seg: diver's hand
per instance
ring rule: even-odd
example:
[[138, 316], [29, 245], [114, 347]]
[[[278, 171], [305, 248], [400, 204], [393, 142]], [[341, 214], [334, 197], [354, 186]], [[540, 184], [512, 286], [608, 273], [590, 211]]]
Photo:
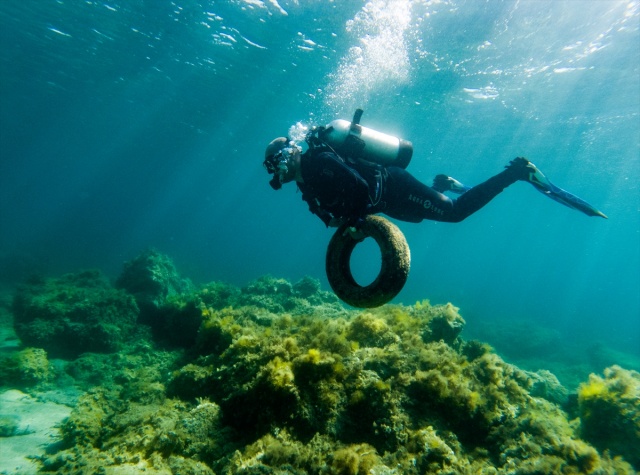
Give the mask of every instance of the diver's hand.
[[345, 230], [343, 234], [343, 236], [349, 235], [354, 240], [359, 242], [365, 239], [367, 237], [366, 236], [361, 230], [356, 227], [352, 226], [348, 226]]
[[342, 218], [336, 217], [332, 217], [329, 222], [328, 225], [330, 227], [339, 227], [346, 221]]

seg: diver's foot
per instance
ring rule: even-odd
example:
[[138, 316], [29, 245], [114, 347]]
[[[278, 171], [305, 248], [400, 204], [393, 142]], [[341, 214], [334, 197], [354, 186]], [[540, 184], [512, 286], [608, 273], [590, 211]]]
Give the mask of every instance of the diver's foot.
[[539, 188], [548, 188], [549, 182], [545, 175], [530, 161], [523, 157], [517, 157], [508, 164], [505, 168], [514, 172], [519, 180], [528, 182]]
[[471, 188], [464, 185], [455, 179], [443, 174], [439, 174], [434, 178], [432, 188], [437, 191], [441, 193], [448, 191], [459, 194], [463, 194]]
[[525, 158], [519, 157], [511, 161], [509, 165], [504, 168], [513, 173], [517, 180], [525, 181], [530, 183], [539, 191], [546, 196], [568, 207], [582, 212], [589, 216], [597, 216], [607, 219], [606, 215], [585, 201], [567, 191], [562, 189], [551, 183], [543, 173], [532, 163]]

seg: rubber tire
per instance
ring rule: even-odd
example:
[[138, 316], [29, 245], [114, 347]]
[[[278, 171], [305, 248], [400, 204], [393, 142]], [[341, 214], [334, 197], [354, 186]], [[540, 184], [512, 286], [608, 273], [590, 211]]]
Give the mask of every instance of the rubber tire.
[[359, 229], [367, 237], [373, 238], [379, 246], [382, 260], [380, 273], [372, 283], [364, 287], [358, 284], [353, 277], [350, 266], [350, 261], [353, 250], [360, 241], [354, 240], [349, 233], [345, 233], [346, 225], [339, 227], [329, 242], [326, 258], [326, 273], [331, 287], [337, 296], [346, 303], [354, 307], [363, 308], [374, 308], [389, 302], [401, 291], [407, 280], [410, 268], [410, 251], [406, 240], [399, 228], [386, 219], [379, 216], [372, 215], [367, 217]]

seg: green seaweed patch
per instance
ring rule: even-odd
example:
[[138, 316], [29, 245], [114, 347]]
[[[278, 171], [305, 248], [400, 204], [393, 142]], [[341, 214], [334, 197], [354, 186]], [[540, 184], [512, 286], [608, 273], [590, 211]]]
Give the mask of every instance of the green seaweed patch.
[[84, 390], [89, 390], [95, 387], [102, 387], [121, 390], [123, 386], [131, 386], [127, 397], [138, 400], [142, 399], [147, 400], [162, 399], [166, 396], [164, 386], [168, 380], [170, 371], [182, 357], [182, 353], [157, 350], [150, 345], [141, 343], [127, 348], [117, 353], [108, 354], [92, 353], [86, 353], [74, 360], [66, 363], [64, 367], [66, 374], [72, 378], [77, 386]]
[[114, 289], [103, 275], [98, 271], [86, 271], [74, 274], [68, 274], [58, 278], [32, 280], [22, 285], [17, 291], [13, 300], [14, 326], [17, 334], [25, 346], [44, 348], [51, 357], [73, 358], [84, 352], [113, 352], [122, 349], [125, 344], [141, 336], [141, 330], [136, 326], [138, 315], [138, 308], [132, 296], [122, 290]]
[[263, 276], [241, 289], [241, 293], [237, 295], [232, 305], [237, 306], [253, 306], [265, 309], [276, 314], [288, 313], [298, 315], [319, 311], [318, 306], [333, 313], [342, 312], [344, 308], [337, 297], [332, 293], [321, 290], [319, 281], [310, 277], [304, 277], [294, 285], [285, 279], [268, 276]]
[[7, 386], [23, 388], [48, 382], [54, 376], [54, 372], [48, 359], [46, 351], [40, 348], [26, 348], [5, 357], [0, 357], [0, 379], [2, 386]]
[[197, 334], [202, 322], [203, 315], [201, 301], [195, 296], [187, 294], [180, 294], [167, 298], [164, 303], [155, 309], [154, 316], [155, 321], [151, 326], [155, 342], [156, 341], [167, 347], [190, 348], [194, 345], [197, 339]]
[[430, 306], [427, 301], [422, 303], [417, 303], [412, 310], [413, 315], [424, 321], [428, 322], [422, 333], [422, 337], [425, 342], [442, 340], [449, 344], [453, 344], [463, 330], [466, 323], [459, 313], [459, 308], [449, 303], [442, 305]]
[[318, 474], [353, 475], [367, 475], [375, 473], [383, 474], [400, 473], [391, 471], [373, 447], [366, 444], [338, 444], [326, 435], [316, 434], [307, 443], [303, 443], [293, 437], [285, 430], [279, 430], [271, 434], [267, 434], [248, 446], [243, 452], [237, 451], [229, 462], [226, 473], [235, 474], [288, 474], [295, 475]]
[[[273, 474], [389, 474], [514, 473], [615, 474], [635, 473], [623, 458], [609, 455], [609, 447], [596, 447], [581, 437], [585, 429], [570, 421], [555, 394], [563, 391], [549, 374], [527, 372], [505, 362], [486, 344], [464, 341], [460, 334], [465, 322], [453, 305], [432, 306], [426, 301], [412, 306], [390, 305], [366, 311], [347, 310], [323, 299], [311, 306], [309, 297], [322, 295], [310, 280], [299, 287], [279, 279], [265, 278], [238, 292], [230, 292], [224, 306], [218, 297], [211, 298], [202, 290], [192, 296], [201, 319], [193, 347], [179, 353], [172, 368], [146, 359], [114, 376], [107, 385], [89, 391], [62, 428], [67, 448], [46, 458], [44, 466], [60, 473], [79, 473], [80, 467], [107, 467], [119, 470], [172, 471], [176, 473]], [[151, 348], [147, 354], [162, 354]], [[624, 414], [633, 413], [633, 405]]]
[[141, 310], [141, 322], [153, 325], [155, 318], [155, 310], [165, 304], [168, 298], [178, 295], [187, 294], [195, 290], [191, 281], [180, 276], [172, 260], [167, 256], [154, 249], [149, 249], [141, 253], [133, 259], [125, 264], [122, 271], [115, 284], [117, 288], [123, 289], [134, 296]]
[[604, 377], [595, 374], [591, 374], [588, 381], [580, 385], [578, 391], [578, 399], [580, 418], [580, 430], [582, 437], [600, 450], [610, 450], [611, 454], [621, 455], [640, 470], [640, 414], [640, 373], [614, 365], [604, 370]]
[[362, 313], [350, 322], [347, 334], [347, 338], [356, 342], [361, 346], [368, 347], [383, 347], [399, 341], [399, 335], [395, 334], [384, 319], [376, 317], [369, 313]]
[[218, 310], [230, 306], [233, 302], [237, 302], [240, 294], [240, 289], [224, 282], [210, 282], [201, 287], [199, 291], [199, 296], [203, 304], [203, 308], [207, 308], [213, 310]]
[[220, 408], [205, 398], [193, 404], [167, 399], [161, 402], [143, 404], [114, 400], [124, 395], [102, 391], [91, 391], [81, 398], [71, 416], [63, 425], [66, 445], [64, 450], [43, 459], [43, 471], [62, 473], [102, 473], [117, 469], [119, 473], [162, 473], [213, 474], [212, 466], [228, 452], [232, 453], [236, 446], [229, 446], [227, 430], [220, 425]]
[[[153, 306], [146, 305], [145, 317], [140, 320], [150, 325], [156, 341], [171, 346], [196, 350], [198, 354], [222, 351], [230, 344], [233, 334], [237, 333], [239, 323], [269, 327], [275, 323], [283, 326], [282, 315], [289, 315], [298, 317], [310, 314], [338, 315], [347, 312], [333, 294], [320, 290], [320, 282], [307, 276], [292, 285], [288, 281], [267, 276], [250, 283], [247, 287], [241, 289], [219, 282], [208, 283], [198, 289], [183, 293], [173, 293], [160, 301], [154, 300]], [[230, 318], [234, 325], [226, 325]]]

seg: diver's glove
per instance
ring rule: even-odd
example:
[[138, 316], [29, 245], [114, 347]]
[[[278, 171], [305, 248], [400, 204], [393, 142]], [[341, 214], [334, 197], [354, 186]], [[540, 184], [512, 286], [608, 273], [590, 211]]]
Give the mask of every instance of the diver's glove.
[[348, 220], [343, 235], [344, 236], [348, 235], [353, 239], [358, 242], [363, 241], [367, 236], [361, 231], [361, 227], [364, 222], [364, 218], [358, 218], [355, 220]]
[[460, 182], [452, 177], [443, 174], [439, 174], [434, 177], [432, 188], [440, 193], [445, 193], [446, 191], [450, 191], [457, 194], [462, 194], [471, 189], [471, 187], [464, 185]]
[[359, 229], [355, 227], [347, 226], [343, 234], [343, 236], [349, 235], [352, 239], [358, 242], [359, 242], [363, 241], [366, 237], [366, 235]]
[[337, 217], [332, 217], [326, 226], [338, 228], [346, 224], [345, 228], [343, 232], [343, 236], [349, 235], [353, 239], [359, 242], [365, 239], [366, 236], [359, 230], [358, 222], [350, 223], [345, 218]]
[[338, 217], [331, 217], [328, 223], [327, 224], [328, 227], [340, 227], [345, 222], [344, 218]]

